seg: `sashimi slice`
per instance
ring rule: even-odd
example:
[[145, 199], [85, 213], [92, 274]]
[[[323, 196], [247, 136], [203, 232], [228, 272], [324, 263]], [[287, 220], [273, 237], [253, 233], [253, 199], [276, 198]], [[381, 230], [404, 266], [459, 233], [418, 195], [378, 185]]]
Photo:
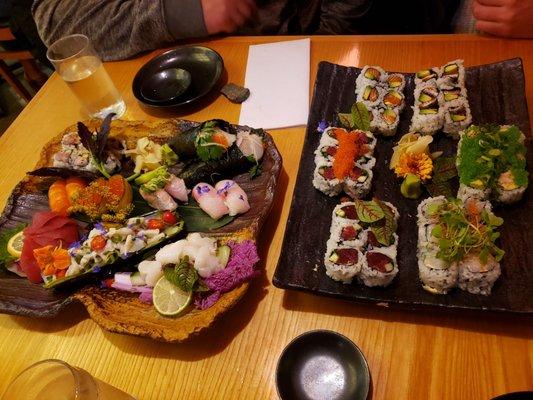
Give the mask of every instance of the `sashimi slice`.
[[192, 192], [194, 198], [198, 203], [201, 209], [205, 212], [212, 218], [216, 220], [220, 218], [224, 215], [228, 214], [229, 210], [225, 203], [223, 199], [212, 186], [206, 183], [199, 183], [194, 187]]

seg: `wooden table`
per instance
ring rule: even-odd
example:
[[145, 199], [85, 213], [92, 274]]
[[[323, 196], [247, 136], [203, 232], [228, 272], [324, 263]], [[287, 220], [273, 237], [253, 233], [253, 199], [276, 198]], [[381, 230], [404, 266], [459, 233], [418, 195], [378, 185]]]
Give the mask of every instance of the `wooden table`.
[[[15, 375], [27, 365], [45, 358], [58, 358], [83, 368], [100, 378], [142, 399], [277, 399], [274, 376], [277, 360], [284, 346], [299, 333], [314, 329], [331, 329], [350, 337], [366, 355], [373, 380], [372, 399], [486, 399], [506, 392], [533, 389], [533, 325], [532, 318], [481, 313], [412, 312], [361, 305], [295, 292], [286, 292], [272, 286], [271, 281], [280, 251], [303, 143], [305, 128], [299, 128], [271, 131], [285, 162], [274, 206], [260, 239], [261, 266], [266, 272], [254, 281], [244, 299], [212, 328], [187, 343], [175, 345], [105, 332], [90, 320], [81, 306], [73, 306], [52, 320], [35, 320], [16, 316], [0, 315], [0, 393]], [[413, 71], [425, 66], [438, 65], [455, 58], [464, 58], [467, 65], [486, 63], [519, 56], [523, 58], [526, 74], [530, 116], [533, 121], [533, 41], [515, 41], [491, 39], [474, 36], [408, 36], [370, 37], [313, 37], [311, 51], [311, 91], [319, 60], [325, 60], [346, 65], [378, 64], [388, 70]], [[12, 188], [36, 162], [41, 146], [62, 129], [84, 117], [76, 100], [58, 76], [54, 75], [0, 139], [0, 203], [4, 204]], [[245, 38], [237, 37], [205, 42], [223, 56], [230, 81], [243, 85], [248, 45], [290, 39], [277, 37]], [[105, 66], [127, 103], [126, 119], [154, 119], [138, 106], [131, 92], [131, 83], [135, 73], [153, 54], [132, 60], [110, 63]], [[240, 107], [221, 97], [204, 109], [195, 111], [185, 117], [197, 120], [219, 117], [237, 123]]]

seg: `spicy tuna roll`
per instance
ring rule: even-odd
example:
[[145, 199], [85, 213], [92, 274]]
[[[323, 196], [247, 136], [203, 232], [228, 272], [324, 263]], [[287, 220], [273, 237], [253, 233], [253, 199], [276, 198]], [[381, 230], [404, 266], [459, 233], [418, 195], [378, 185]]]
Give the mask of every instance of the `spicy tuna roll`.
[[351, 283], [354, 277], [359, 274], [362, 266], [363, 257], [360, 251], [352, 247], [337, 247], [327, 250], [324, 261], [326, 269], [326, 274], [333, 279], [345, 283]]

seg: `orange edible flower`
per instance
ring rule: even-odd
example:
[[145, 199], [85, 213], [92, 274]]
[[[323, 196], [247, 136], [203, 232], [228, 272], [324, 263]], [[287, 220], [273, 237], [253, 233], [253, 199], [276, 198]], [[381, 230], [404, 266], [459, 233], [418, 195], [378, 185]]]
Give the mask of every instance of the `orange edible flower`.
[[338, 147], [333, 164], [333, 169], [335, 177], [341, 180], [345, 178], [354, 167], [354, 162], [359, 158], [367, 151], [367, 147], [364, 142], [364, 133], [360, 131], [351, 131], [349, 132], [344, 129], [335, 129], [334, 133], [336, 138], [338, 141]]
[[397, 165], [394, 169], [397, 176], [400, 177], [405, 177], [409, 174], [413, 174], [419, 177], [423, 181], [430, 179], [433, 171], [433, 164], [431, 158], [425, 153], [407, 153], [402, 154]]
[[60, 247], [56, 247], [49, 245], [44, 247], [35, 249], [33, 251], [34, 258], [44, 275], [59, 275], [64, 276], [67, 268], [71, 265], [71, 259], [67, 250]]

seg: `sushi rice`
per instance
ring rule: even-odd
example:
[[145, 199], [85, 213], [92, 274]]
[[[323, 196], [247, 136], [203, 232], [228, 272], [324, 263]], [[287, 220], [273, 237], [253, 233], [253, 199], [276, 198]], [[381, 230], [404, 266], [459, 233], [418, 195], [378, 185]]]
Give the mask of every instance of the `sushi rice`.
[[[393, 243], [389, 246], [375, 246], [375, 241], [370, 240], [370, 235], [374, 235], [370, 229], [364, 229], [357, 217], [354, 202], [343, 202], [335, 207], [332, 213], [332, 221], [330, 229], [330, 236], [327, 242], [324, 263], [327, 275], [333, 279], [347, 284], [352, 282], [355, 277], [367, 286], [388, 286], [397, 274], [398, 270], [396, 258], [397, 254], [398, 237], [395, 233]], [[368, 256], [376, 257], [376, 253], [385, 261], [390, 270], [386, 271], [381, 271], [369, 265]], [[396, 222], [399, 217], [397, 209], [390, 203], [384, 202], [394, 214]], [[345, 254], [344, 258], [339, 256], [343, 251], [352, 255], [351, 262], [345, 262], [349, 259]], [[353, 260], [356, 253], [358, 261]]]

